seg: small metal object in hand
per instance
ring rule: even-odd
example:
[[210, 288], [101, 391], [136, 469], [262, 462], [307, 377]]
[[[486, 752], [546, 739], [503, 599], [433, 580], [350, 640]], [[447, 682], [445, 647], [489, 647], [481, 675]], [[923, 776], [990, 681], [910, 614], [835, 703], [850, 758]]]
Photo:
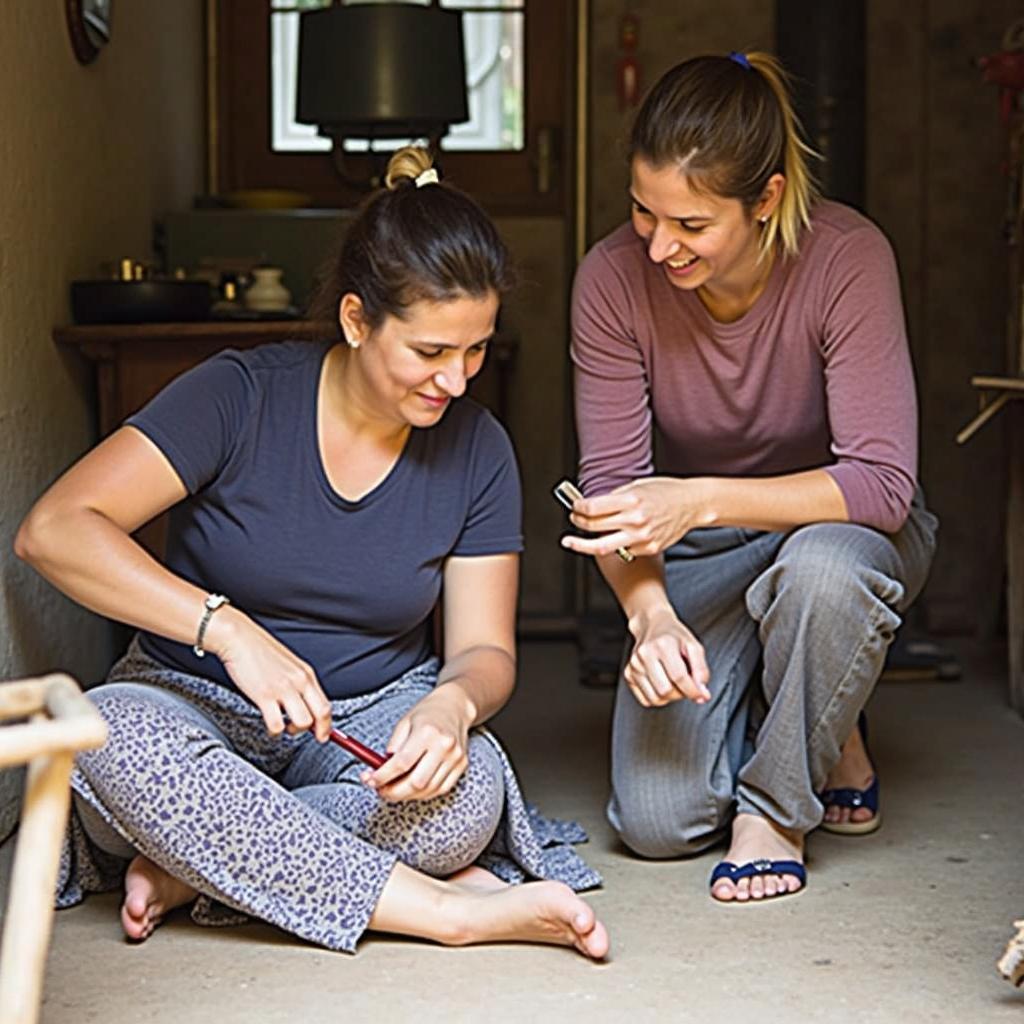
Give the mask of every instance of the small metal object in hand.
[[[567, 510], [572, 511], [574, 502], [585, 497], [572, 482], [566, 479], [562, 481], [555, 487], [553, 492], [556, 498]], [[616, 548], [616, 553], [623, 562], [629, 563], [636, 557], [625, 547]]]

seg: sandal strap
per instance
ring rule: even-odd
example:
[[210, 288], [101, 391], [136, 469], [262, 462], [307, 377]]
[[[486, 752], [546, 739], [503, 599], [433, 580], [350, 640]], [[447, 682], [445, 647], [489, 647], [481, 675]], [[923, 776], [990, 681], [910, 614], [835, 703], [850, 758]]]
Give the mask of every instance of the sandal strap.
[[806, 883], [806, 869], [800, 862], [788, 859], [774, 860], [765, 858], [753, 860], [737, 866], [734, 862], [722, 861], [713, 870], [709, 884], [713, 884], [724, 877], [733, 882], [746, 878], [767, 875], [789, 875], [797, 877], [802, 885]]
[[870, 786], [863, 790], [854, 788], [836, 788], [823, 791], [819, 794], [820, 801], [826, 806], [831, 805], [855, 809], [863, 807], [875, 813], [878, 811], [880, 790], [877, 774]]

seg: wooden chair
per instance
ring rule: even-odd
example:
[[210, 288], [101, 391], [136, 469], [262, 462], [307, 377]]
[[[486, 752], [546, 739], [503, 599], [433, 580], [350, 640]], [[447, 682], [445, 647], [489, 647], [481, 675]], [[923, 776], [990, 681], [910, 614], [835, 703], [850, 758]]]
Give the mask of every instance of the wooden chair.
[[11, 723], [0, 726], [0, 768], [28, 764], [28, 769], [0, 953], [0, 1024], [34, 1024], [38, 1019], [47, 951], [52, 928], [55, 886], [60, 852], [70, 806], [69, 778], [75, 752], [101, 746], [106, 740], [107, 726], [72, 678], [62, 673], [0, 684], [0, 720]]

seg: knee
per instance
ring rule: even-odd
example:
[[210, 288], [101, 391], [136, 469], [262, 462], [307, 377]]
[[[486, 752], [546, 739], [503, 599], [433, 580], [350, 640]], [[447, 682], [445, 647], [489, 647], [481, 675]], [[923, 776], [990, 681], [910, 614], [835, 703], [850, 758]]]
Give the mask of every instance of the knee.
[[644, 794], [633, 793], [629, 799], [623, 799], [620, 794], [614, 792], [608, 808], [608, 818], [622, 842], [637, 856], [652, 859], [663, 859], [690, 856], [701, 852], [719, 840], [724, 827], [723, 822], [729, 810], [712, 793], [694, 794], [688, 799], [678, 791], [682, 786], [677, 784], [677, 791], [659, 799], [650, 793]]
[[897, 610], [904, 596], [904, 586], [895, 576], [891, 566], [880, 566], [866, 556], [861, 542], [869, 532], [866, 528], [848, 524], [821, 524], [799, 530], [784, 545], [773, 565], [760, 575], [748, 589], [746, 597], [747, 608], [752, 617], [764, 625], [776, 616], [792, 613], [803, 619], [812, 618], [831, 630], [852, 619], [875, 622], [885, 630], [894, 630], [900, 621]]
[[110, 683], [89, 690], [86, 695], [104, 720], [108, 728], [107, 740], [103, 746], [95, 750], [85, 751], [76, 756], [76, 763], [81, 767], [102, 762], [131, 740], [132, 732], [136, 725], [143, 728], [151, 710], [138, 692], [142, 688], [132, 684]]
[[[76, 757], [76, 766], [86, 774], [108, 770], [127, 775], [152, 763], [154, 757], [164, 757], [170, 748], [181, 754], [192, 753], [201, 731], [170, 703], [173, 699], [148, 686], [131, 683], [108, 683], [88, 691], [86, 696], [93, 703], [108, 726], [108, 737], [104, 746], [96, 750], [83, 752]], [[208, 742], [211, 737], [205, 735], [204, 740]]]
[[500, 758], [489, 741], [482, 736], [470, 736], [468, 767], [452, 791], [447, 795], [437, 799], [432, 829], [416, 829], [416, 850], [410, 852], [410, 865], [436, 877], [444, 877], [472, 864], [485, 850], [497, 831], [505, 805], [504, 771]]
[[453, 808], [482, 840], [481, 850], [494, 834], [504, 809], [505, 798], [504, 770], [500, 757], [489, 740], [479, 735], [471, 735], [469, 743], [469, 761], [466, 771], [451, 794]]

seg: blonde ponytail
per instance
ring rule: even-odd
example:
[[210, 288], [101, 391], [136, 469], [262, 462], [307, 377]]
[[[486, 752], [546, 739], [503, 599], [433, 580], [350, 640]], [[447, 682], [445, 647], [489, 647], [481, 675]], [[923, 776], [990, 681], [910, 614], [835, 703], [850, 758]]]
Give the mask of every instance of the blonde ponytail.
[[786, 183], [781, 199], [765, 224], [761, 240], [762, 254], [770, 251], [779, 239], [785, 254], [793, 256], [797, 255], [800, 232], [809, 227], [811, 209], [819, 194], [809, 166], [809, 159], [820, 159], [820, 155], [803, 140], [792, 104], [787, 74], [774, 56], [760, 52], [751, 52], [746, 55], [751, 67], [766, 80], [776, 98], [783, 122], [785, 139], [782, 170]]

